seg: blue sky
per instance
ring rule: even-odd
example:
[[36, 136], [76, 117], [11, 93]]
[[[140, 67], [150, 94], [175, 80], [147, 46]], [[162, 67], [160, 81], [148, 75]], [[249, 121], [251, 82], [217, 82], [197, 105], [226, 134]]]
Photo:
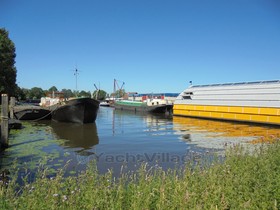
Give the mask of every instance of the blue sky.
[[280, 0], [127, 0], [0, 0], [0, 27], [7, 28], [10, 37], [16, 46], [16, 53], [17, 81], [19, 86], [25, 88], [40, 87], [47, 90], [54, 85], [59, 89], [65, 88], [75, 90], [76, 86], [74, 72], [76, 66], [80, 72], [78, 76], [78, 90], [94, 91], [94, 84], [109, 93], [113, 92], [113, 79], [125, 82], [124, 88], [127, 92], [134, 91], [141, 93], [171, 92], [178, 93], [184, 90], [189, 84], [190, 79], [195, 84], [206, 84], [280, 79]]

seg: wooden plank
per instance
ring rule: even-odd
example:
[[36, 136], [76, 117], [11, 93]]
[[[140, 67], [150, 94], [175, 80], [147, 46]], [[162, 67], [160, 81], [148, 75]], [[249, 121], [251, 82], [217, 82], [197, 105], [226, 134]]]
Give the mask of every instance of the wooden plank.
[[8, 95], [6, 94], [2, 94], [1, 97], [2, 101], [1, 112], [1, 139], [0, 144], [1, 142], [1, 147], [8, 147]]
[[10, 119], [14, 119], [14, 113], [15, 101], [15, 97], [11, 97], [10, 100], [10, 107], [9, 105], [10, 111]]

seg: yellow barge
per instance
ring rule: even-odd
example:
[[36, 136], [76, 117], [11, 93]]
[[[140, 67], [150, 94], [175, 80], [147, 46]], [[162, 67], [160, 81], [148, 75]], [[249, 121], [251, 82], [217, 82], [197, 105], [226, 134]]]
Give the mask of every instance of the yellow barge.
[[206, 118], [211, 118], [225, 120], [244, 121], [249, 122], [271, 124], [280, 125], [280, 80], [274, 80], [272, 81], [246, 82], [238, 83], [213, 84], [211, 85], [192, 85], [179, 94], [179, 95], [174, 102], [173, 111], [173, 115], [182, 116]]

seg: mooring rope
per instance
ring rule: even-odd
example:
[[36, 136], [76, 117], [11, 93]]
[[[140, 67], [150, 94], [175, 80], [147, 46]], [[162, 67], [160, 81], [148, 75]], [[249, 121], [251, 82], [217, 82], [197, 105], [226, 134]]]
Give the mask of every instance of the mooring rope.
[[30, 121], [34, 121], [33, 122], [41, 120], [45, 118], [51, 114], [51, 112], [48, 113], [48, 114], [40, 118], [32, 120]]
[[[37, 119], [31, 120], [29, 121], [35, 122], [41, 120], [45, 118], [51, 114], [53, 113], [51, 112], [53, 112], [59, 108], [59, 106], [55, 106], [57, 107], [51, 110], [52, 109], [46, 109], [44, 110], [49, 110], [51, 111], [47, 114]], [[15, 118], [16, 116], [14, 111], [14, 113]], [[34, 110], [36, 109], [32, 109], [32, 111]], [[9, 119], [8, 117], [7, 119]]]

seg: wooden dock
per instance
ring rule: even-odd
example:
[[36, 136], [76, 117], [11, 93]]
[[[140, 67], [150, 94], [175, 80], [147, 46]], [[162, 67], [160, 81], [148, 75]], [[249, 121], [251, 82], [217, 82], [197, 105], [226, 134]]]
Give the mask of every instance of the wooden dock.
[[1, 97], [2, 102], [1, 109], [1, 139], [0, 144], [1, 142], [1, 147], [7, 147], [8, 145], [8, 118], [9, 120], [8, 113], [8, 95], [6, 94], [2, 94]]
[[0, 142], [0, 148], [7, 148], [9, 145], [9, 139], [8, 137], [10, 128], [11, 129], [17, 129], [21, 128], [21, 123], [19, 120], [13, 119], [13, 107], [15, 103], [15, 98], [13, 97], [11, 97], [10, 106], [10, 110], [11, 118], [9, 118], [9, 110], [8, 95], [6, 94], [2, 94], [1, 97], [1, 103], [2, 101], [1, 110], [1, 120], [0, 133], [1, 137]]

